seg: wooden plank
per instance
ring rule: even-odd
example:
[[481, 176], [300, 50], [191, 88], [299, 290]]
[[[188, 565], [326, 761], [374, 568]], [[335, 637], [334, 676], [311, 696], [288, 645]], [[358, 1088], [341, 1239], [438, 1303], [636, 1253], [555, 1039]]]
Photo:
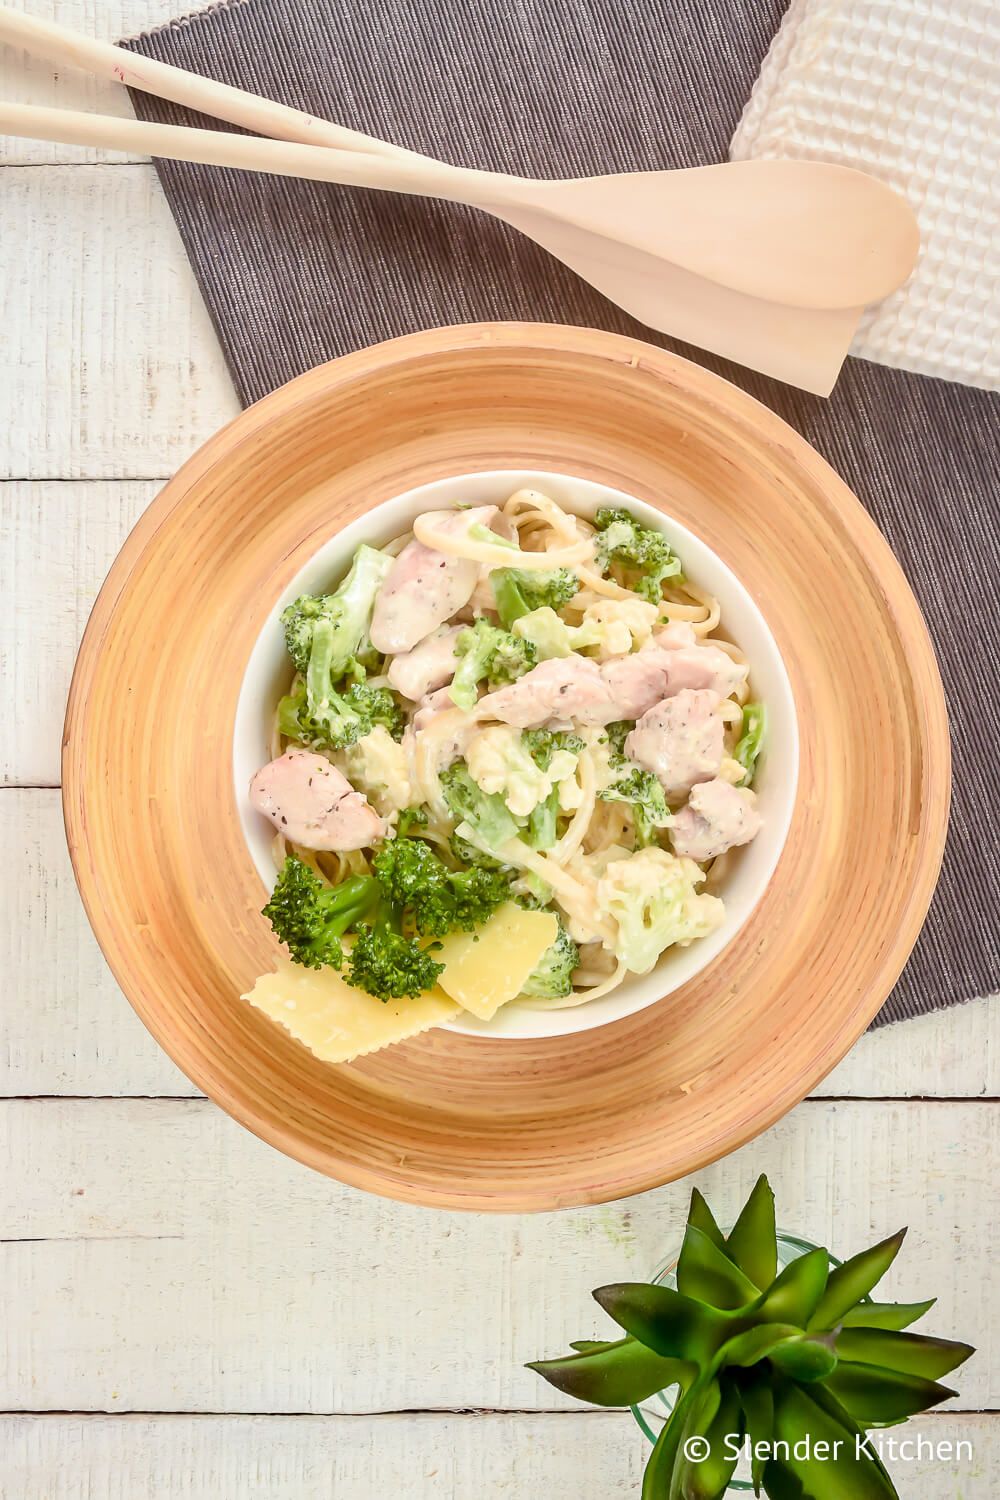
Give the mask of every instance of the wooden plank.
[[7, 584], [0, 594], [0, 660], [4, 660], [8, 710], [0, 717], [0, 784], [59, 785], [60, 746], [66, 698], [76, 650], [98, 589], [128, 532], [160, 487], [154, 483], [95, 484], [50, 482], [0, 484], [0, 555]]
[[[67, 68], [56, 71], [51, 64], [0, 44], [0, 66], [4, 73], [4, 97], [11, 102], [45, 105], [118, 116], [133, 115], [127, 93], [121, 86], [99, 81], [83, 71]], [[12, 0], [11, 9], [43, 13], [46, 18], [98, 39], [115, 42], [171, 20], [184, 8], [174, 0], [49, 0], [43, 8], [34, 0]], [[0, 137], [0, 165], [142, 160], [138, 157], [58, 144]], [[187, 14], [205, 8], [205, 0], [195, 0], [186, 7]]]
[[[618, 1279], [645, 1278], [679, 1240], [690, 1185], [677, 1184], [617, 1205], [548, 1215], [505, 1217], [435, 1213], [362, 1195], [288, 1162], [205, 1101], [8, 1101], [0, 1105], [0, 1285], [3, 1289], [0, 1410], [218, 1411], [339, 1413], [469, 1407], [532, 1409], [569, 1405], [522, 1365], [609, 1326], [589, 1298], [590, 1288]], [[957, 1380], [962, 1409], [1000, 1406], [1000, 1371], [990, 1354], [999, 1324], [996, 1281], [988, 1277], [999, 1229], [993, 1175], [1000, 1145], [1000, 1111], [974, 1103], [814, 1103], [803, 1106], [756, 1142], [697, 1176], [723, 1222], [732, 1218], [758, 1171], [767, 1171], [778, 1193], [780, 1224], [847, 1255], [908, 1222], [913, 1228], [899, 1268], [892, 1269], [883, 1289], [906, 1300], [938, 1295], [932, 1331], [978, 1342], [981, 1351]]]
[[[368, 1500], [377, 1495], [402, 1495], [409, 1499], [483, 1496], [493, 1500], [572, 1500], [601, 1496], [638, 1496], [646, 1447], [629, 1415], [578, 1411], [566, 1415], [514, 1416], [501, 1414], [409, 1415], [356, 1418], [274, 1417], [0, 1417], [0, 1492], [22, 1500], [127, 1500], [154, 1495], [159, 1500], [317, 1500]], [[1000, 1421], [993, 1416], [927, 1415], [893, 1435], [913, 1444], [914, 1458], [891, 1465], [902, 1500], [926, 1500], [929, 1495], [967, 1500], [993, 1500], [1000, 1489]]]
[[197, 1092], [153, 1041], [117, 987], [90, 931], [77, 893], [66, 848], [58, 791], [0, 791], [0, 846], [7, 852], [0, 871], [0, 952], [3, 956], [0, 1010], [0, 1094], [93, 1094], [116, 1093], [190, 1094]]
[[83, 167], [26, 167], [0, 171], [0, 222], [18, 224], [18, 234], [5, 236], [0, 261], [0, 308], [5, 334], [0, 351], [0, 388], [18, 392], [0, 440], [0, 478], [163, 478], [239, 409], [219, 347], [152, 169], [145, 166]]
[[[0, 1009], [0, 1096], [195, 1094], [196, 1090], [168, 1060], [138, 1022], [103, 962], [80, 905], [66, 852], [58, 792], [9, 788], [0, 794], [0, 845], [10, 854], [0, 871], [0, 950], [8, 955], [4, 982], [5, 1002]], [[818, 1090], [818, 1096], [1000, 1096], [1000, 1005], [979, 1001], [868, 1035]], [[53, 725], [61, 707], [50, 712]]]
[[1000, 1005], [993, 996], [866, 1033], [817, 1089], [816, 1096], [905, 1097], [1000, 1097]]

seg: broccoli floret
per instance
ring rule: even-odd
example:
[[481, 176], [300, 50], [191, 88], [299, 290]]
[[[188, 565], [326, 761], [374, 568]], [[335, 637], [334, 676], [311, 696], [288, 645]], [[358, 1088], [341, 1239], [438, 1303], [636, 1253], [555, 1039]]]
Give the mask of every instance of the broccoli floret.
[[373, 859], [373, 869], [383, 892], [388, 899], [402, 907], [414, 906], [428, 888], [442, 884], [447, 871], [429, 845], [420, 839], [398, 837], [384, 843]]
[[608, 763], [612, 769], [619, 769], [627, 764], [627, 758], [624, 747], [626, 738], [634, 726], [634, 721], [613, 721], [605, 726], [605, 734], [610, 747]]
[[419, 805], [402, 809], [399, 814], [397, 825], [397, 835], [401, 838], [407, 837], [414, 829], [426, 827], [428, 822], [427, 812], [425, 806]]
[[508, 896], [507, 879], [502, 875], [479, 868], [461, 872], [449, 871], [427, 843], [414, 839], [397, 838], [384, 844], [372, 863], [381, 889], [389, 901], [412, 912], [415, 926], [422, 935], [440, 937], [455, 929], [472, 931], [486, 922], [493, 912]]
[[568, 731], [556, 731], [540, 728], [522, 730], [522, 741], [538, 767], [544, 771], [548, 770], [557, 751], [565, 751], [578, 756], [584, 750], [584, 741], [580, 736]]
[[283, 697], [278, 703], [278, 725], [280, 733], [287, 738], [316, 749], [343, 749], [353, 744], [371, 728], [370, 723], [354, 711], [342, 696], [331, 691], [325, 699], [314, 706], [309, 705], [306, 687], [300, 687], [295, 693]]
[[661, 598], [661, 584], [666, 578], [682, 578], [682, 563], [663, 534], [644, 527], [624, 508], [606, 507], [597, 511], [595, 522], [599, 535], [596, 540], [596, 559], [603, 573], [607, 573], [613, 564], [619, 564], [631, 580], [630, 586], [643, 598], [657, 605]]
[[393, 564], [394, 558], [363, 544], [357, 550], [349, 573], [334, 593], [324, 596], [302, 595], [286, 608], [281, 617], [288, 651], [298, 671], [304, 674], [308, 669], [316, 626], [322, 619], [332, 627], [329, 659], [332, 680], [336, 681], [348, 671], [354, 659], [371, 650], [368, 634], [374, 604], [379, 590]]
[[331, 965], [339, 969], [343, 961], [341, 939], [346, 931], [371, 909], [379, 894], [373, 877], [352, 876], [336, 886], [328, 885], [297, 857], [289, 855], [279, 875], [270, 900], [263, 910], [279, 940], [286, 944], [293, 962], [313, 969]]
[[433, 959], [430, 949], [421, 947], [417, 940], [403, 935], [401, 909], [386, 900], [380, 908], [374, 924], [360, 926], [351, 951], [346, 979], [348, 983], [383, 1001], [406, 997], [413, 998], [433, 988], [445, 965]]
[[598, 794], [603, 801], [627, 803], [631, 806], [637, 847], [645, 847], [656, 842], [656, 830], [668, 825], [670, 813], [662, 785], [654, 774], [648, 770], [635, 767], [624, 777]]
[[515, 620], [540, 608], [547, 607], [557, 610], [568, 602], [580, 588], [580, 581], [570, 569], [564, 568], [553, 570], [522, 570], [511, 568], [502, 568], [491, 571], [489, 578], [501, 622], [508, 630]]
[[[371, 647], [367, 634], [377, 591], [393, 561], [373, 548], [360, 547], [349, 574], [336, 593], [324, 597], [302, 596], [285, 610], [282, 617], [289, 651], [305, 682], [280, 701], [279, 726], [284, 735], [317, 748], [346, 748], [381, 723], [398, 738], [403, 728], [403, 717], [389, 690], [368, 688], [358, 656]], [[336, 689], [345, 677], [353, 679], [346, 691]]]
[[516, 904], [527, 910], [544, 910], [550, 908], [553, 900], [553, 889], [538, 875], [531, 870], [521, 873], [511, 886], [511, 893]]
[[481, 791], [462, 762], [457, 762], [441, 773], [440, 780], [448, 807], [459, 826], [456, 831], [459, 837], [482, 845], [489, 852], [495, 851], [520, 832], [519, 826], [498, 794], [489, 794]]
[[[448, 873], [448, 902], [441, 907], [441, 920], [447, 918], [449, 925], [444, 931], [457, 930], [472, 931], [484, 924], [496, 909], [509, 898], [508, 878], [498, 872], [491, 872], [479, 867], [474, 867], [467, 871]], [[433, 927], [428, 925], [420, 928], [435, 936]], [[428, 921], [429, 917], [425, 915], [422, 920]]]
[[405, 726], [405, 717], [392, 692], [386, 687], [373, 688], [365, 682], [354, 683], [344, 696], [347, 705], [368, 722], [369, 728], [363, 732], [367, 733], [376, 726], [383, 726], [397, 742], [401, 740]]
[[533, 848], [544, 851], [553, 847], [558, 842], [557, 820], [559, 809], [559, 788], [557, 784], [544, 799], [536, 805], [529, 815], [525, 838], [527, 843]]
[[454, 649], [459, 661], [449, 692], [454, 703], [467, 711], [477, 702], [477, 684], [487, 678], [491, 686], [509, 683], [522, 675], [535, 665], [538, 656], [534, 646], [491, 624], [484, 619], [478, 619], [474, 625], [463, 630], [456, 639]]
[[306, 684], [280, 700], [278, 707], [278, 725], [281, 735], [317, 749], [345, 749], [365, 736], [378, 724], [384, 726], [395, 739], [401, 738], [405, 720], [391, 692], [384, 688], [373, 689], [365, 683], [355, 683], [343, 694], [328, 688], [323, 698], [310, 698], [310, 679], [308, 675]]
[[748, 702], [743, 708], [741, 735], [733, 753], [735, 759], [744, 767], [743, 785], [748, 786], [752, 783], [756, 762], [762, 748], [767, 726], [766, 706], [758, 702]]
[[[263, 910], [279, 939], [286, 944], [293, 962], [317, 969], [329, 964], [340, 969], [345, 961], [341, 939], [351, 929], [357, 931], [345, 978], [351, 984], [383, 1000], [416, 995], [432, 988], [443, 967], [416, 940], [402, 936], [402, 904], [386, 898], [382, 881], [371, 876], [355, 876], [330, 887], [294, 855], [287, 857], [270, 900]], [[453, 901], [462, 918], [467, 918], [472, 908], [471, 894], [464, 889]], [[506, 881], [498, 881], [504, 890], [499, 899], [506, 899]]]
[[515, 872], [515, 867], [501, 861], [463, 838], [457, 833], [452, 833], [449, 842], [451, 852], [455, 860], [464, 868], [477, 868], [488, 871], [502, 873], [508, 878]]
[[558, 937], [545, 952], [523, 987], [522, 993], [530, 996], [550, 998], [560, 998], [569, 994], [572, 988], [572, 974], [579, 962], [579, 950], [560, 919]]

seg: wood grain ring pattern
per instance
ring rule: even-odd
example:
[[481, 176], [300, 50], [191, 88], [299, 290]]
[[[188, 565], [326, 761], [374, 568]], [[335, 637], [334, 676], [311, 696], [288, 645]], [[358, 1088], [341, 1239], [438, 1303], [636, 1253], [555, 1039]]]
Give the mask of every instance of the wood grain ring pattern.
[[[296, 1159], [350, 1184], [411, 1202], [477, 1210], [542, 1210], [619, 1198], [685, 1175], [763, 1131], [814, 1087], [861, 1033], [891, 990], [921, 926], [936, 882], [947, 823], [951, 765], [943, 691], [926, 627], [897, 562], [864, 508], [821, 458], [777, 416], [711, 373], [647, 344], [594, 330], [496, 323], [422, 332], [315, 368], [248, 410], [196, 452], [146, 511], [115, 561], [88, 624], [70, 692], [63, 751], [64, 815], [76, 876], [94, 930], [120, 985], [147, 1026], [188, 1077], [244, 1125]], [[260, 913], [262, 890], [240, 833], [231, 770], [232, 721], [244, 667], [267, 611], [309, 555], [344, 524], [388, 497], [449, 474], [505, 467], [549, 468], [616, 486], [656, 504], [701, 535], [754, 594], [786, 660], [800, 714], [801, 765], [798, 803], [783, 858], [755, 915], [711, 967], [670, 998], [612, 1026], [559, 1039], [496, 1042], [439, 1031], [341, 1068], [322, 1064], [238, 997], [275, 959], [275, 943]]]

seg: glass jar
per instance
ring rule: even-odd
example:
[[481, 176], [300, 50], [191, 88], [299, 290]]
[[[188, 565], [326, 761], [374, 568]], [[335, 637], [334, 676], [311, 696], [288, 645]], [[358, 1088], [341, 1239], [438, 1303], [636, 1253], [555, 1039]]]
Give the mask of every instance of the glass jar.
[[[679, 1386], [673, 1385], [655, 1394], [630, 1410], [649, 1443], [655, 1443], [662, 1428], [674, 1407]], [[780, 1230], [777, 1235], [777, 1268], [779, 1273], [790, 1263], [815, 1249], [814, 1244]], [[677, 1290], [676, 1270], [679, 1256], [679, 1251], [659, 1264], [651, 1279], [652, 1283]], [[730, 1495], [752, 1493], [753, 1488], [749, 1473], [749, 1462], [742, 1456], [726, 1493]], [[838, 1266], [841, 1262], [831, 1255], [830, 1266]]]

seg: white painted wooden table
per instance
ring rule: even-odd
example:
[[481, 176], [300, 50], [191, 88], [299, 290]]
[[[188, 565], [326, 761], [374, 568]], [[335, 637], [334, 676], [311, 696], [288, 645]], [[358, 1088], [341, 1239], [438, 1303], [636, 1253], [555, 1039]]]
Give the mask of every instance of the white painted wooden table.
[[[92, 152], [0, 141], [0, 413], [0, 650], [5, 700], [0, 720], [0, 848], [3, 852], [0, 1039], [0, 1497], [4, 1500], [283, 1500], [466, 1497], [566, 1500], [637, 1494], [644, 1444], [628, 1415], [587, 1411], [559, 1398], [521, 1365], [601, 1326], [588, 1289], [611, 1279], [641, 1277], [679, 1236], [689, 1185], [681, 1183], [616, 1206], [521, 1219], [440, 1215], [365, 1197], [284, 1160], [202, 1099], [146, 1035], [104, 966], [78, 903], [64, 846], [58, 792], [61, 715], [78, 636], [108, 565], [134, 520], [179, 463], [238, 407], [152, 168], [145, 162], [96, 162]], [[968, 1439], [972, 1458], [900, 1464], [896, 1475], [904, 1500], [994, 1500], [1000, 1492], [1000, 1370], [995, 1356], [1000, 1009], [984, 1001], [866, 1037], [813, 1097], [764, 1137], [697, 1178], [724, 1218], [763, 1168], [778, 1189], [781, 1223], [847, 1253], [907, 1222], [912, 1230], [892, 1289], [909, 1298], [939, 1295], [933, 1330], [978, 1342], [981, 1352], [960, 1375], [961, 1398], [918, 1425], [930, 1439]], [[3, 97], [128, 113], [123, 93], [0, 52]], [[177, 0], [60, 0], [36, 8], [109, 39], [169, 18]]]

